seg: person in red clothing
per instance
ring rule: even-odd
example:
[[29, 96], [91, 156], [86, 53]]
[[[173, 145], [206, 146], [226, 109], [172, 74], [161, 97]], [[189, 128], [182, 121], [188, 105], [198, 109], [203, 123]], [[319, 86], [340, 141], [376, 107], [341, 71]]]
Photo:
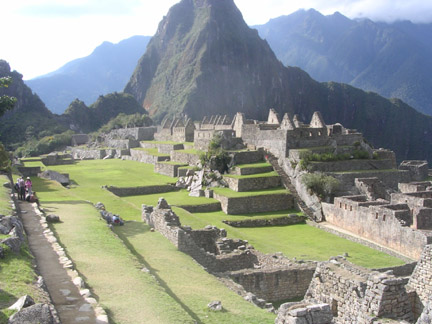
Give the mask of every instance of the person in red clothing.
[[26, 182], [25, 180], [25, 185], [27, 193], [27, 194], [31, 195], [32, 193], [32, 182], [30, 178], [31, 177], [27, 177]]

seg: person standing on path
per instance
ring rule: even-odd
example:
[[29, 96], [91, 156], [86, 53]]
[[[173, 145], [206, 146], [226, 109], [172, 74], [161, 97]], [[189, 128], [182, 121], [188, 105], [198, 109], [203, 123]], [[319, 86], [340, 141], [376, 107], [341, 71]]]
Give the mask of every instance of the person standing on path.
[[21, 176], [18, 181], [19, 185], [18, 199], [20, 200], [24, 200], [25, 198], [25, 182], [22, 176]]
[[31, 177], [27, 177], [26, 182], [25, 180], [25, 185], [27, 192], [27, 194], [31, 196], [32, 194], [32, 182], [30, 178]]

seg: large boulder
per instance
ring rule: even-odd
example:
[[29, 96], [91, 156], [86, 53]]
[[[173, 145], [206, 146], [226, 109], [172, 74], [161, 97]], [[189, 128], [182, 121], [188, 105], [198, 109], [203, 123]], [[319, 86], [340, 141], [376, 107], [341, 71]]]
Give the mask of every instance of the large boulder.
[[38, 176], [42, 178], [56, 181], [65, 186], [69, 185], [70, 183], [69, 175], [67, 174], [62, 174], [58, 172], [51, 170], [47, 170], [38, 174]]
[[20, 238], [16, 237], [8, 237], [10, 238], [3, 239], [0, 243], [4, 244], [10, 248], [15, 254], [19, 254], [21, 249], [22, 242]]
[[41, 324], [55, 324], [53, 313], [52, 315], [50, 308], [48, 304], [36, 304], [22, 309], [9, 318], [8, 324], [32, 324], [36, 323]]

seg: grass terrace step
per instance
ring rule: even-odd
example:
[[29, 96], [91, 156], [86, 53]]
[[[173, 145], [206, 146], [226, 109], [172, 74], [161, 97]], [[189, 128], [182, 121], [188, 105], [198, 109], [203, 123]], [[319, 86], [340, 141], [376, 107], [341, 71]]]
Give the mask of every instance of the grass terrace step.
[[270, 163], [264, 162], [261, 163], [246, 164], [238, 165], [234, 166], [232, 170], [230, 172], [231, 175], [249, 175], [262, 173], [266, 173], [274, 170]]
[[235, 191], [240, 192], [255, 190], [262, 190], [264, 189], [280, 187], [281, 183], [280, 176], [274, 171], [269, 172], [257, 174], [245, 175], [224, 175], [224, 178], [228, 185], [230, 189]]
[[243, 214], [250, 213], [271, 212], [294, 208], [294, 200], [292, 195], [284, 188], [275, 188], [257, 191], [237, 192], [227, 188], [214, 188], [214, 198], [220, 201], [222, 206], [222, 210], [227, 214]]

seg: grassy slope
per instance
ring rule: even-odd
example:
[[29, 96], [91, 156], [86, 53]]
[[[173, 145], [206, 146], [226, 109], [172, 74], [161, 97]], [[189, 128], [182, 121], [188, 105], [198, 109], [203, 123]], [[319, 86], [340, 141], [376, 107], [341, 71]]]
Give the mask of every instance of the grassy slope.
[[[274, 321], [274, 316], [244, 301], [206, 272], [188, 256], [176, 250], [161, 234], [150, 232], [148, 227], [141, 222], [129, 221], [122, 227], [114, 228], [130, 249], [131, 253], [115, 240], [92, 208], [81, 200], [102, 201], [110, 211], [117, 212], [126, 219], [140, 220], [140, 207], [118, 198], [99, 187], [104, 183], [120, 186], [142, 185], [158, 184], [173, 178], [152, 174], [153, 166], [130, 161], [109, 160], [111, 161], [88, 161], [80, 162], [73, 166], [57, 166], [52, 168], [60, 171], [69, 172], [71, 177], [80, 186], [73, 186], [68, 190], [45, 180], [35, 179], [34, 184], [43, 205], [61, 216], [65, 224], [55, 225], [61, 241], [100, 300], [109, 310], [115, 321], [119, 323], [141, 323], [145, 319], [154, 323], [178, 323], [196, 321], [206, 323], [270, 323]], [[226, 312], [212, 313], [207, 310], [206, 304], [215, 299], [222, 300]], [[152, 281], [150, 276], [140, 270], [144, 266], [151, 269], [157, 280]], [[131, 308], [131, 302], [141, 298], [145, 305]], [[145, 170], [147, 176], [137, 179], [131, 176]], [[78, 228], [71, 230], [70, 224], [75, 223]], [[106, 178], [106, 172], [111, 175]], [[124, 174], [119, 176], [116, 172]]]

